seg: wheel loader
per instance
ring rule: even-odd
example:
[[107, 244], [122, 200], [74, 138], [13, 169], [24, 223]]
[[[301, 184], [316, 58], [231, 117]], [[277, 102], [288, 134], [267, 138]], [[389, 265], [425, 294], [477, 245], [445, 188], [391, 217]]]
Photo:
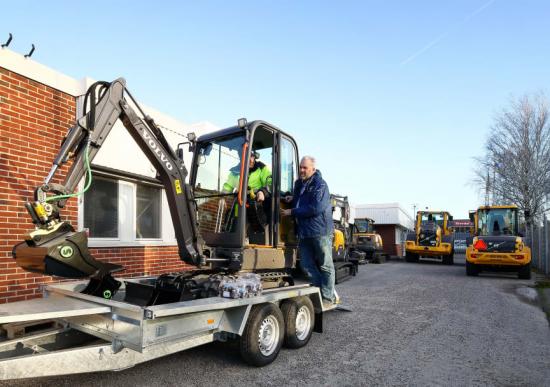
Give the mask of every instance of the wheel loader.
[[447, 211], [417, 211], [415, 226], [414, 232], [408, 233], [405, 246], [406, 252], [405, 258], [407, 262], [418, 262], [420, 257], [438, 260], [444, 264], [451, 265], [454, 263], [454, 236], [449, 227], [449, 222], [454, 218]]
[[383, 240], [380, 234], [376, 233], [374, 226], [375, 221], [370, 218], [355, 218], [353, 227], [352, 240], [349, 248], [353, 251], [364, 252], [366, 261], [379, 264], [385, 262], [386, 257], [383, 252]]
[[498, 271], [517, 272], [519, 279], [531, 279], [531, 250], [526, 244], [523, 236], [519, 229], [519, 211], [516, 205], [493, 205], [479, 207], [476, 212], [470, 215], [471, 219], [474, 224], [474, 235], [469, 241], [466, 251], [466, 275], [471, 276], [476, 276], [483, 271]]

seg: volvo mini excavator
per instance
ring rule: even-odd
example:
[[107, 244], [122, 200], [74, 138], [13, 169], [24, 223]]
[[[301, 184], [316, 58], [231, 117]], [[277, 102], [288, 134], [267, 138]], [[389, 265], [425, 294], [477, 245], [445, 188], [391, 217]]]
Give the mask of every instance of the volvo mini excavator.
[[337, 284], [351, 278], [357, 274], [358, 268], [358, 259], [356, 254], [350, 254], [349, 245], [351, 238], [351, 229], [349, 221], [350, 211], [349, 202], [347, 196], [332, 194], [330, 196], [333, 212], [334, 231], [333, 250], [333, 259], [336, 276], [335, 280]]
[[[251, 272], [260, 275], [263, 288], [288, 286], [295, 283], [290, 271], [296, 266], [297, 250], [293, 219], [280, 215], [280, 209], [286, 206], [281, 197], [292, 192], [293, 183], [298, 175], [298, 151], [296, 143], [290, 135], [267, 122], [239, 120], [237, 125], [196, 138], [192, 133], [188, 136], [189, 142], [180, 144], [177, 150], [173, 150], [152, 118], [146, 115], [127, 89], [125, 79], [119, 78], [112, 82], [95, 82], [85, 94], [83, 115], [68, 132], [43, 184], [35, 189], [34, 200], [25, 204], [35, 226], [12, 251], [16, 264], [28, 271], [65, 278], [90, 278], [83, 293], [110, 299], [122, 285], [113, 275], [124, 267], [95, 259], [88, 250], [88, 238], [85, 231], [77, 231], [61, 214], [68, 200], [80, 194], [74, 192], [82, 178], [86, 178], [86, 186], [90, 186], [92, 175], [90, 165], [116, 121], [120, 120], [157, 171], [157, 178], [164, 186], [177, 241], [179, 257], [187, 264], [194, 266], [193, 270], [161, 275], [152, 283], [126, 284], [125, 301], [139, 305], [155, 305], [215, 296], [222, 276]], [[248, 188], [249, 160], [252, 151], [272, 170], [268, 185], [262, 188], [267, 198], [261, 202], [255, 200], [257, 191]], [[70, 160], [72, 164], [62, 183], [53, 182], [57, 170]], [[194, 155], [189, 177], [183, 159], [184, 149], [187, 145]], [[228, 178], [237, 183], [228, 190]]]
[[414, 232], [408, 234], [405, 246], [406, 250], [406, 254], [405, 258], [407, 262], [418, 262], [420, 257], [439, 259], [443, 264], [452, 265], [454, 262], [454, 236], [452, 232], [449, 228], [449, 221], [453, 219], [451, 215], [445, 211], [418, 211], [417, 214], [415, 228]]

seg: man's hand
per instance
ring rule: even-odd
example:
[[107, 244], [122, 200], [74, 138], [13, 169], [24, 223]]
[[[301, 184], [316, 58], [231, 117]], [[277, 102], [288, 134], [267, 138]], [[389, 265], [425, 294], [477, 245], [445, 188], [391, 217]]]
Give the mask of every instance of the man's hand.
[[291, 195], [289, 195], [282, 198], [282, 200], [286, 203], [291, 203], [293, 199], [293, 196]]
[[291, 209], [281, 209], [281, 215], [284, 216], [290, 216], [292, 211]]
[[258, 191], [258, 193], [256, 195], [256, 201], [260, 203], [261, 203], [265, 200], [265, 196], [263, 192], [264, 191]]

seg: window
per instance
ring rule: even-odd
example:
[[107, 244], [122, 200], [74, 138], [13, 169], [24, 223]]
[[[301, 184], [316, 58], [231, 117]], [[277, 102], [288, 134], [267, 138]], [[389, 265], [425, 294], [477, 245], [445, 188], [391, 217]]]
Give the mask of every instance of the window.
[[84, 195], [84, 227], [89, 229], [89, 236], [93, 238], [118, 238], [118, 184], [116, 180], [108, 179], [100, 177], [94, 177], [94, 181], [91, 187]]
[[206, 240], [213, 234], [230, 233], [235, 233], [238, 219], [238, 213], [235, 209], [237, 204], [237, 193], [240, 187], [241, 160], [245, 139], [243, 134], [220, 139], [202, 144], [198, 152], [198, 166], [196, 174], [194, 191], [198, 209], [198, 219], [201, 233]]
[[285, 138], [281, 138], [281, 177], [280, 192], [286, 194], [291, 194], [293, 190], [293, 186], [295, 178], [296, 164], [296, 156], [294, 147], [291, 141]]
[[138, 184], [136, 186], [136, 238], [161, 238], [161, 189], [155, 187]]
[[[152, 245], [173, 245], [177, 243], [166, 196], [161, 185], [135, 178], [122, 175], [118, 178], [114, 173], [110, 173], [108, 178], [103, 171], [93, 173], [93, 181], [89, 190], [81, 197], [79, 211], [79, 226], [89, 229], [90, 247], [127, 246]], [[82, 187], [84, 182], [80, 182]]]

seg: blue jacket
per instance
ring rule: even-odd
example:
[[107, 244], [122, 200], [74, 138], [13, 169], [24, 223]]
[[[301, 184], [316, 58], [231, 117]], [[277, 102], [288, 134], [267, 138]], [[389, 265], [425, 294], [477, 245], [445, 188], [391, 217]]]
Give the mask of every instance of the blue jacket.
[[332, 235], [333, 231], [332, 209], [329, 190], [327, 183], [322, 179], [321, 172], [318, 170], [305, 182], [300, 179], [295, 182], [293, 191], [292, 214], [295, 218], [297, 223], [298, 238], [307, 238]]

